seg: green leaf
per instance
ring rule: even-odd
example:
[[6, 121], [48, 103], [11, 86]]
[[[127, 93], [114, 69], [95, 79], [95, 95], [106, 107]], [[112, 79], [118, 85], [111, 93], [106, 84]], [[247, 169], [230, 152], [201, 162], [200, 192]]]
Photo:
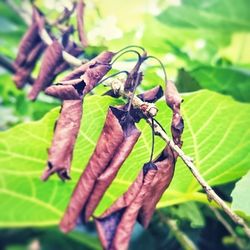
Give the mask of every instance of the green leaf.
[[184, 220], [190, 221], [191, 227], [196, 228], [203, 227], [205, 224], [204, 217], [199, 206], [194, 202], [187, 202], [183, 204], [182, 204], [175, 209], [172, 213], [176, 216], [178, 216], [179, 219]]
[[168, 8], [159, 16], [159, 20], [166, 24], [176, 27], [194, 29], [200, 28], [214, 32], [219, 32], [228, 33], [236, 31], [247, 31], [250, 29], [249, 16], [249, 4], [248, 0], [238, 0], [236, 4], [234, 0], [214, 0], [210, 1], [202, 0], [184, 0], [182, 5]]
[[[243, 212], [246, 216], [250, 217], [250, 208], [249, 195], [248, 191], [250, 186], [250, 170], [248, 173], [237, 182], [235, 187], [231, 194], [232, 198], [232, 208], [233, 210]], [[248, 156], [246, 155], [245, 157], [249, 157], [249, 153]]]
[[[78, 139], [75, 147], [72, 168], [72, 180], [63, 184], [55, 175], [46, 183], [41, 182], [39, 178], [45, 166], [47, 155], [46, 149], [50, 146], [54, 124], [57, 117], [59, 109], [53, 110], [40, 121], [23, 124], [0, 134], [0, 197], [1, 201], [0, 216], [0, 226], [4, 227], [19, 226], [41, 226], [57, 224], [67, 204], [72, 191], [94, 148], [104, 122], [106, 112], [109, 104], [118, 104], [115, 100], [108, 97], [91, 96], [85, 99], [83, 121]], [[195, 163], [206, 180], [212, 185], [217, 185], [237, 179], [246, 173], [250, 167], [250, 160], [246, 156], [249, 151], [250, 145], [248, 138], [250, 130], [248, 125], [250, 121], [249, 113], [250, 105], [237, 102], [228, 97], [209, 91], [201, 91], [184, 96], [183, 112], [185, 122], [184, 143], [183, 150], [194, 159]], [[97, 210], [96, 215], [102, 212], [113, 203], [115, 199], [124, 192], [135, 178], [145, 162], [149, 159], [151, 147], [151, 129], [143, 120], [138, 126], [142, 131], [142, 135], [133, 151], [119, 172], [117, 177], [106, 193]], [[161, 207], [193, 200], [207, 202], [206, 196], [199, 192], [200, 188], [187, 168], [179, 158], [177, 163], [175, 177], [169, 188], [157, 206]], [[157, 118], [165, 128], [170, 128], [171, 112], [162, 99], [158, 104], [159, 112]], [[160, 138], [156, 138], [155, 157], [163, 149], [164, 143]]]
[[248, 70], [239, 69], [232, 67], [219, 67], [205, 66], [201, 66], [189, 72], [190, 75], [198, 82], [201, 87], [216, 91], [225, 94], [233, 96], [237, 100], [245, 102], [250, 102], [250, 71]]

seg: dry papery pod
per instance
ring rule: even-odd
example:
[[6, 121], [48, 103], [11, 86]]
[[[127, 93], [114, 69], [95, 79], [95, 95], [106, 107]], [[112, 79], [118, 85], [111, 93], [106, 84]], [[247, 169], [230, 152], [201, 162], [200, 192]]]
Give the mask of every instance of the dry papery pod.
[[143, 168], [136, 179], [130, 187], [127, 192], [122, 195], [113, 205], [104, 212], [102, 216], [95, 218], [95, 222], [98, 233], [102, 246], [106, 250], [124, 250], [128, 249], [128, 247], [134, 225], [136, 222], [137, 217], [145, 196], [151, 187], [151, 183], [154, 178], [157, 171], [157, 167], [151, 162], [144, 164]]
[[114, 53], [106, 51], [100, 54], [89, 62], [84, 64], [76, 69], [68, 75], [61, 80], [58, 84], [55, 84], [49, 87], [45, 91], [45, 93], [52, 96], [65, 100], [71, 99], [78, 100], [83, 98], [86, 94], [90, 92], [103, 77], [111, 68], [110, 63], [114, 55]]
[[30, 26], [27, 31], [24, 35], [20, 43], [17, 56], [14, 62], [14, 66], [16, 70], [15, 76], [14, 76], [13, 80], [15, 81], [16, 85], [18, 88], [22, 88], [25, 84], [27, 80], [27, 79], [34, 67], [36, 62], [40, 55], [42, 51], [42, 47], [44, 50], [44, 46], [40, 38], [39, 33], [39, 26], [42, 27], [44, 26], [44, 19], [41, 15], [39, 18], [35, 18], [35, 16], [40, 15], [36, 10], [34, 7], [33, 9], [32, 23]]
[[[84, 50], [81, 48], [74, 42], [70, 40], [70, 36], [71, 36], [74, 30], [74, 26], [70, 26], [63, 32], [62, 37], [62, 45], [65, 51], [72, 55], [72, 56], [77, 57], [83, 54]], [[59, 64], [55, 70], [54, 75], [56, 76], [62, 72], [66, 70], [70, 67], [69, 63], [65, 61], [64, 61]]]
[[69, 175], [72, 158], [72, 155], [75, 143], [77, 137], [81, 122], [82, 112], [82, 100], [68, 100], [64, 101], [60, 112], [60, 117], [56, 123], [54, 136], [51, 147], [48, 151], [48, 162], [46, 168], [42, 177], [42, 180], [47, 180], [52, 173], [57, 173], [62, 180], [69, 179]]
[[[133, 122], [134, 118], [129, 116], [127, 112], [123, 111], [127, 109], [127, 105], [119, 106], [119, 109], [113, 109], [113, 112], [117, 113], [117, 115], [123, 124], [127, 126], [125, 127], [130, 133], [126, 132], [126, 136], [124, 142], [120, 146], [116, 153], [113, 157], [108, 166], [105, 170], [97, 179], [93, 190], [89, 198], [82, 214], [86, 222], [93, 213], [104, 194], [107, 189], [110, 185], [116, 176], [118, 171], [123, 163], [130, 153], [139, 137], [140, 133], [135, 127]], [[163, 92], [160, 86], [158, 86], [141, 94], [140, 97], [145, 101], [152, 102], [157, 100], [161, 97]], [[125, 119], [121, 118], [124, 117]]]
[[84, 4], [83, 0], [78, 0], [76, 8], [77, 22], [77, 26], [79, 39], [83, 47], [84, 48], [88, 46], [88, 44], [85, 32], [84, 31], [84, 14], [85, 2]]
[[42, 61], [42, 62], [38, 77], [34, 83], [28, 97], [31, 100], [35, 100], [40, 92], [40, 91], [44, 89], [49, 85], [51, 84], [54, 79], [54, 72], [59, 64], [63, 61], [62, 55], [62, 51], [63, 49], [60, 43], [56, 40], [54, 40], [52, 44], [46, 48]]
[[121, 166], [132, 150], [140, 135], [140, 131], [135, 126], [133, 121], [126, 111], [121, 110], [114, 107], [110, 107], [107, 114], [105, 123], [101, 134], [97, 143], [97, 145], [85, 169], [78, 182], [72, 195], [67, 209], [61, 221], [60, 225], [61, 231], [68, 232], [74, 228], [80, 215], [84, 221], [88, 220], [107, 188], [115, 177]]
[[[82, 103], [81, 94], [83, 85], [81, 79], [72, 80], [68, 80], [69, 85], [65, 83], [63, 90], [63, 92], [66, 95], [62, 94], [62, 90], [58, 85], [56, 88], [52, 88], [56, 96], [58, 96], [64, 100], [59, 118], [57, 122], [58, 125], [55, 128], [54, 135], [51, 147], [49, 151], [48, 163], [46, 168], [45, 173], [42, 179], [45, 180], [52, 174], [59, 171], [60, 173], [64, 168], [63, 172], [67, 173], [67, 178], [59, 174], [59, 175], [63, 180], [69, 178], [69, 175], [71, 163], [69, 160], [65, 161], [60, 160], [61, 155], [64, 155], [64, 158], [68, 159], [72, 159], [72, 154], [77, 133], [78, 135], [82, 114], [82, 112], [74, 112], [73, 120], [78, 123], [76, 124], [72, 123], [70, 106], [77, 107], [79, 110]], [[112, 59], [106, 60], [108, 57], [102, 54], [97, 57], [98, 61], [93, 61], [82, 74], [87, 73], [86, 79], [92, 76], [94, 77], [87, 82], [93, 87], [95, 87], [96, 83], [106, 74], [110, 67], [106, 67], [105, 70], [100, 70], [99, 63], [103, 58], [103, 64]], [[72, 150], [68, 150], [68, 147], [57, 147], [62, 143], [70, 146]], [[62, 123], [64, 128], [68, 133], [62, 132], [61, 125]], [[92, 68], [91, 65], [95, 65]], [[88, 73], [89, 70], [92, 73]], [[90, 89], [90, 86], [87, 88]], [[68, 89], [69, 86], [69, 92]]]
[[42, 42], [40, 42], [36, 44], [36, 45], [30, 52], [27, 56], [25, 63], [20, 66], [16, 67], [16, 71], [13, 77], [13, 80], [18, 88], [22, 88], [25, 84], [25, 83], [30, 82], [31, 84], [30, 80], [31, 74], [35, 66], [37, 61], [42, 53], [46, 47], [46, 45]]
[[[151, 188], [147, 194], [144, 200], [143, 205], [140, 211], [138, 218], [139, 222], [146, 228], [148, 226], [157, 204], [164, 192], [169, 186], [174, 174], [175, 165], [177, 160], [178, 154], [171, 149], [170, 146], [166, 146], [162, 153], [152, 162], [157, 166], [158, 170], [154, 179], [151, 184]], [[168, 81], [165, 95], [167, 103], [173, 112], [172, 122], [171, 126], [173, 139], [176, 144], [180, 147], [182, 146], [181, 136], [183, 132], [184, 127], [184, 123], [180, 111], [180, 106], [182, 99], [177, 90], [173, 82]]]
[[[68, 41], [70, 42], [68, 44], [65, 48], [64, 46], [64, 50], [73, 56], [77, 57], [81, 55], [84, 51], [73, 42]], [[62, 72], [63, 72], [69, 68], [70, 68], [70, 66], [68, 62], [64, 61], [60, 63], [56, 68], [54, 72], [54, 75], [55, 77]]]

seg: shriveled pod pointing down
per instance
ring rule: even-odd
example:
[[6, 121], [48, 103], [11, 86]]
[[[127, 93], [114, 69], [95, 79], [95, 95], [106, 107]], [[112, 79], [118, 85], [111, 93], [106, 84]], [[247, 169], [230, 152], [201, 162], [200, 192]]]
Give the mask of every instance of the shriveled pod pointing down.
[[99, 217], [95, 218], [95, 222], [98, 233], [103, 249], [108, 250], [124, 250], [128, 249], [128, 247], [134, 225], [136, 222], [137, 217], [145, 196], [150, 189], [151, 183], [154, 178], [157, 171], [157, 167], [153, 163], [149, 162], [144, 165], [137, 178], [134, 182], [129, 188], [127, 192], [122, 195], [116, 202]]
[[[172, 150], [169, 146], [166, 146], [162, 153], [154, 160], [154, 164], [157, 166], [158, 170], [153, 181], [152, 181], [150, 189], [146, 196], [139, 214], [138, 219], [141, 224], [145, 227], [148, 226], [157, 204], [164, 192], [169, 186], [174, 174], [175, 165], [178, 155], [177, 153]], [[167, 85], [166, 94], [165, 93], [167, 103], [173, 112], [172, 125], [172, 134], [174, 142], [180, 147], [182, 146], [181, 136], [184, 128], [184, 123], [180, 111], [180, 106], [182, 99], [179, 94], [173, 82], [168, 81]]]
[[38, 77], [34, 83], [32, 87], [31, 91], [28, 96], [30, 100], [35, 100], [40, 92], [40, 91], [44, 89], [49, 85], [51, 84], [54, 78], [54, 72], [57, 67], [62, 61], [63, 60], [62, 55], [62, 47], [59, 42], [55, 40], [46, 50], [44, 55], [42, 59], [42, 62], [40, 70]]
[[[55, 128], [53, 140], [49, 152], [48, 162], [42, 179], [47, 180], [50, 175], [57, 172], [62, 179], [68, 179], [71, 165], [72, 154], [76, 138], [79, 131], [82, 114], [83, 92], [85, 85], [80, 78], [71, 79], [70, 77], [66, 77], [67, 80], [64, 81], [64, 85], [56, 85], [47, 88], [48, 92], [53, 93], [53, 95], [63, 100], [63, 103], [60, 115]], [[112, 53], [108, 52], [104, 52], [97, 57], [86, 66], [84, 71], [79, 69], [79, 68], [83, 69], [83, 65], [72, 72], [81, 72], [81, 75], [87, 74], [85, 79], [93, 75], [93, 79], [85, 80], [88, 84], [88, 91], [95, 87], [97, 82], [100, 81], [111, 67], [108, 63], [112, 58]], [[105, 70], [100, 69], [99, 65], [105, 65]], [[72, 110], [79, 110], [76, 112], [71, 112], [70, 106], [72, 106]], [[68, 147], [60, 147], [61, 144], [68, 145]], [[63, 159], [68, 159], [63, 162], [60, 157], [64, 155]], [[61, 175], [60, 172], [67, 173], [67, 175]], [[75, 73], [70, 73], [71, 76], [75, 76]], [[70, 146], [71, 150], [67, 150]]]
[[93, 211], [97, 205], [107, 188], [115, 177], [119, 169], [131, 151], [137, 140], [140, 134], [140, 133], [136, 128], [133, 121], [127, 118], [127, 112], [111, 107], [110, 106], [103, 129], [94, 152], [91, 157], [86, 167], [77, 184], [73, 193], [67, 209], [61, 221], [60, 225], [61, 231], [68, 232], [74, 228], [80, 215], [83, 215], [85, 221], [91, 216]]
[[60, 117], [56, 124], [55, 131], [56, 131], [53, 138], [52, 145], [48, 151], [48, 161], [47, 166], [42, 176], [42, 180], [47, 180], [52, 173], [57, 173], [62, 180], [68, 179], [70, 178], [69, 174], [74, 146], [78, 133], [80, 127], [82, 114], [82, 101], [80, 100], [76, 101], [68, 100], [64, 101], [61, 109]]
[[13, 80], [18, 88], [22, 88], [24, 86], [26, 82], [28, 82], [31, 76], [31, 74], [35, 66], [37, 61], [44, 50], [46, 46], [42, 43], [44, 42], [40, 42], [35, 45], [35, 46], [29, 53], [26, 58], [26, 59], [25, 63], [20, 66], [16, 67], [16, 71], [14, 77], [13, 75]]
[[21, 88], [24, 86], [28, 79], [34, 67], [36, 62], [44, 48], [45, 47], [39, 36], [39, 26], [43, 26], [44, 25], [44, 21], [43, 17], [40, 16], [38, 20], [34, 17], [40, 15], [34, 7], [33, 9], [32, 23], [30, 26], [27, 31], [24, 35], [20, 43], [17, 56], [14, 62], [14, 66], [16, 70], [16, 72], [13, 78], [14, 82], [15, 82], [17, 87]]
[[97, 179], [93, 190], [84, 209], [85, 222], [87, 221], [93, 213], [98, 204], [103, 196], [105, 192], [112, 182], [116, 176], [120, 168], [126, 159], [129, 155], [137, 141], [141, 133], [135, 126], [134, 122], [127, 112], [122, 110], [111, 107], [112, 112], [116, 115], [122, 127], [123, 133], [123, 140], [112, 157], [108, 165], [105, 170]]

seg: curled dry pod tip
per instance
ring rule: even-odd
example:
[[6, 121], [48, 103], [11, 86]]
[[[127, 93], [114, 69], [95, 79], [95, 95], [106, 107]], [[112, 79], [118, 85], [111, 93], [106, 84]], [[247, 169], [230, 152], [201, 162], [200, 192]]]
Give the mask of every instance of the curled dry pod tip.
[[38, 77], [34, 83], [32, 87], [31, 91], [28, 96], [30, 100], [35, 100], [37, 97], [40, 91], [44, 89], [50, 84], [51, 84], [54, 78], [54, 72], [56, 68], [62, 61], [62, 47], [59, 42], [55, 40], [45, 51], [44, 55], [42, 59], [42, 62]]
[[69, 174], [71, 163], [73, 150], [80, 126], [82, 114], [82, 101], [80, 100], [75, 101], [71, 100], [68, 100], [63, 102], [63, 103], [60, 115], [56, 125], [53, 139], [52, 144], [48, 152], [48, 163], [41, 180], [47, 180], [52, 173], [57, 173], [62, 180], [69, 179]]
[[39, 26], [43, 26], [44, 25], [44, 21], [43, 17], [39, 17], [39, 24], [38, 23], [36, 19], [34, 17], [37, 11], [34, 7], [33, 10], [33, 14], [32, 23], [29, 27], [27, 31], [24, 35], [20, 43], [18, 51], [17, 56], [14, 62], [14, 66], [16, 70], [16, 72], [13, 78], [13, 80], [18, 88], [22, 88], [29, 79], [36, 62], [44, 48], [43, 42], [41, 40], [39, 34]]
[[124, 111], [112, 107], [109, 108], [105, 123], [101, 134], [98, 140], [97, 145], [88, 163], [75, 188], [66, 211], [61, 221], [60, 225], [61, 231], [68, 232], [74, 228], [80, 215], [83, 215], [83, 219], [87, 220], [97, 205], [100, 199], [113, 179], [124, 161], [131, 151], [139, 136], [140, 132], [137, 130], [132, 121], [122, 123], [124, 118]]
[[72, 97], [69, 96], [74, 96], [74, 99], [82, 99], [86, 94], [90, 92], [103, 77], [111, 68], [110, 62], [114, 54], [111, 52], [105, 51], [107, 52], [103, 52], [89, 62], [84, 64], [73, 71], [68, 75], [61, 80], [59, 84], [53, 85], [47, 88], [45, 91], [46, 94], [62, 99], [66, 100]]
[[157, 171], [157, 167], [151, 162], [144, 165], [137, 178], [125, 194], [122, 195], [110, 208], [106, 210], [102, 216], [95, 218], [95, 222], [99, 237], [102, 245], [105, 250], [124, 250], [128, 249], [129, 242], [131, 237], [132, 231], [138, 215], [138, 213], [143, 203], [144, 198], [150, 188], [150, 185]]

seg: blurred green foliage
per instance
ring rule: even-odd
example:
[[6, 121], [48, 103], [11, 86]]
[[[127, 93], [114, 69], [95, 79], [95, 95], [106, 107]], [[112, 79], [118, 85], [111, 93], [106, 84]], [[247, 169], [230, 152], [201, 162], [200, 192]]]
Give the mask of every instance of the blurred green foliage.
[[[92, 57], [102, 49], [118, 50], [131, 44], [143, 45], [150, 54], [158, 56], [166, 67], [169, 79], [175, 80], [179, 90], [183, 93], [205, 89], [232, 96], [235, 100], [207, 91], [200, 91], [188, 95], [184, 109], [187, 119], [184, 146], [185, 151], [193, 155], [195, 159], [201, 160], [210, 154], [210, 158], [198, 166], [212, 185], [225, 185], [216, 187], [216, 191], [227, 201], [231, 202], [230, 194], [234, 187], [234, 183], [249, 170], [249, 129], [250, 87], [250, 4], [248, 0], [139, 0], [135, 1], [93, 0], [86, 0], [86, 27], [90, 46], [84, 55], [88, 58]], [[101, 249], [92, 224], [67, 236], [63, 235], [56, 228], [44, 227], [56, 223], [59, 217], [34, 207], [35, 203], [31, 200], [25, 202], [19, 197], [31, 195], [35, 188], [39, 200], [46, 204], [50, 189], [56, 194], [52, 208], [62, 212], [75, 182], [87, 158], [81, 155], [83, 142], [78, 142], [77, 150], [79, 154], [74, 161], [73, 181], [64, 185], [53, 178], [47, 186], [41, 185], [38, 176], [43, 168], [51, 130], [47, 133], [58, 112], [50, 110], [60, 103], [42, 94], [34, 104], [26, 99], [28, 87], [21, 91], [16, 89], [8, 72], [0, 67], [0, 130], [8, 130], [0, 135], [4, 146], [0, 155], [1, 189], [6, 189], [9, 193], [1, 194], [1, 226], [0, 249], [12, 250], [17, 249], [29, 249], [34, 241], [39, 241], [39, 249]], [[169, 223], [164, 217], [177, 221], [178, 230], [185, 233], [199, 249], [224, 249], [249, 248], [249, 244], [241, 228], [234, 226], [226, 216], [226, 220], [235, 230], [236, 238], [227, 231], [207, 205], [208, 201], [182, 163], [179, 160], [175, 177], [170, 189], [164, 196], [159, 206], [166, 207], [157, 212], [148, 230], [144, 230], [136, 224], [131, 244], [131, 249], [187, 249], [178, 238]], [[13, 60], [17, 52], [19, 42], [26, 29], [24, 22], [5, 2], [0, 1], [0, 54]], [[233, 208], [249, 220], [249, 204], [245, 190], [250, 187], [249, 174], [241, 179], [233, 192]], [[135, 177], [140, 166], [131, 173], [122, 172], [109, 191], [109, 195], [99, 208], [99, 213], [130, 185], [122, 179], [131, 180]], [[145, 78], [140, 91], [162, 83], [163, 74], [160, 68], [153, 60], [145, 64]], [[57, 17], [65, 4], [70, 4], [65, 0], [36, 0], [35, 2], [46, 14], [51, 21]], [[136, 59], [130, 55], [114, 65], [115, 69], [130, 68]], [[101, 110], [97, 110], [98, 124], [91, 140], [96, 140], [104, 118]], [[169, 113], [164, 111], [159, 116], [164, 125], [167, 126]], [[15, 229], [22, 226], [22, 220], [31, 227], [35, 217], [39, 223], [34, 223], [39, 227]], [[27, 1], [15, 0], [16, 4], [24, 9], [29, 7]], [[50, 111], [43, 120], [34, 124], [25, 122], [40, 119]], [[222, 163], [212, 170], [208, 169], [221, 159]], [[39, 138], [32, 138], [28, 133], [36, 131]], [[102, 99], [103, 109], [111, 103]], [[104, 93], [103, 88], [98, 88], [96, 93]], [[150, 133], [144, 129], [146, 141]], [[24, 122], [24, 125], [10, 129], [13, 126]], [[27, 159], [17, 158], [18, 152]], [[19, 195], [16, 199], [12, 196], [15, 191]], [[164, 145], [159, 142], [157, 152]], [[85, 149], [90, 153], [94, 145]], [[54, 190], [61, 188], [65, 191], [60, 193]], [[50, 219], [54, 223], [42, 223]], [[203, 127], [198, 138], [199, 127]], [[10, 152], [9, 157], [5, 155], [6, 151]], [[22, 148], [28, 148], [22, 154]], [[14, 202], [19, 208], [17, 212]], [[214, 147], [220, 150], [213, 151]], [[145, 124], [140, 124], [143, 129]], [[118, 184], [123, 180], [123, 185]]]

